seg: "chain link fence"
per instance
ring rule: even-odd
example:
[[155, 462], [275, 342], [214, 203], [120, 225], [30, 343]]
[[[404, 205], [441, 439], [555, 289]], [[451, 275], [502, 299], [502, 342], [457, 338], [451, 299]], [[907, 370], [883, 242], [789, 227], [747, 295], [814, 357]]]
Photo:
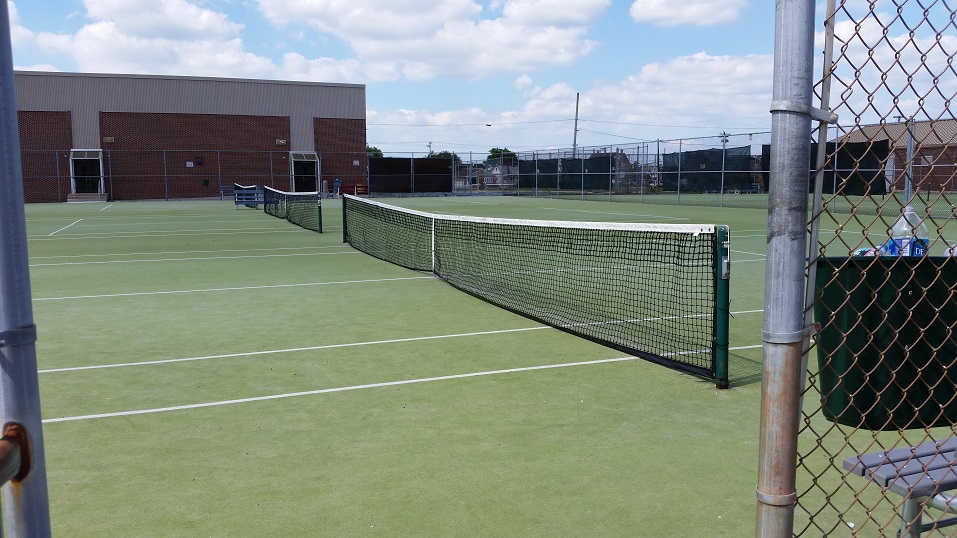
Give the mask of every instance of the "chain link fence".
[[284, 191], [305, 192], [320, 190], [331, 193], [335, 179], [340, 179], [340, 191], [350, 193], [365, 189], [368, 183], [366, 155], [354, 154], [272, 151], [200, 150], [69, 150], [21, 151], [25, 199], [27, 203], [64, 202], [79, 194], [99, 194], [111, 200], [218, 198], [231, 195], [233, 184], [267, 186]]
[[470, 154], [455, 157], [462, 162], [457, 169], [454, 189], [457, 194], [502, 194], [522, 196], [571, 197], [594, 200], [633, 203], [767, 208], [767, 190], [768, 171], [765, 163], [770, 141], [769, 132], [741, 134], [722, 133], [711, 137], [647, 141], [625, 144], [512, 152], [476, 159]]
[[[807, 312], [816, 324], [816, 334], [811, 340], [799, 423], [794, 530], [795, 536], [957, 536], [950, 495], [957, 486], [957, 462], [954, 455], [957, 426], [957, 264], [950, 246], [957, 244], [957, 119], [951, 106], [957, 91], [955, 7], [947, 2], [904, 0], [864, 3], [849, 0], [830, 5], [825, 20], [833, 35], [833, 59], [825, 57], [815, 92], [825, 108], [839, 113], [840, 123], [813, 136], [826, 142], [810, 186], [821, 193], [810, 220]], [[927, 255], [911, 257], [887, 255], [901, 245]], [[907, 206], [913, 207], [917, 222], [901, 220]], [[895, 225], [910, 224], [894, 245]], [[850, 172], [825, 174], [839, 168]]]

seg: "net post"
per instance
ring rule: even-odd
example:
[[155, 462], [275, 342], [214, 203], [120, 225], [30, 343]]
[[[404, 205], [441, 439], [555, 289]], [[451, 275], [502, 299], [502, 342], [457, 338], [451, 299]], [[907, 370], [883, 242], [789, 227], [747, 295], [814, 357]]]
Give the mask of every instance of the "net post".
[[343, 243], [348, 243], [347, 236], [348, 238], [346, 211], [347, 195], [342, 195], [342, 223]]
[[716, 231], [716, 238], [717, 242], [715, 271], [716, 283], [716, 328], [715, 351], [715, 382], [717, 388], [724, 389], [729, 387], [728, 361], [729, 355], [730, 279], [730, 232], [728, 226], [717, 226]]

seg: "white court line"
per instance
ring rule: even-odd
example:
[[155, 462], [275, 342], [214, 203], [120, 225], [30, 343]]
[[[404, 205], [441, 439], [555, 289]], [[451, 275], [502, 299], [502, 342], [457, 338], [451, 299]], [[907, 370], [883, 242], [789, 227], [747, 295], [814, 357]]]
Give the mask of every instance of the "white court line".
[[224, 253], [251, 252], [267, 252], [301, 250], [344, 249], [352, 249], [348, 245], [334, 246], [287, 247], [267, 248], [233, 249], [204, 250], [166, 251], [148, 252], [114, 253], [72, 255], [40, 256], [31, 256], [30, 260], [53, 259], [90, 258], [100, 258], [104, 257], [156, 255], [165, 254], [165, 255], [176, 254], [201, 254]]
[[[180, 220], [162, 220], [131, 222], [127, 223], [125, 217], [119, 222], [114, 222], [121, 219], [118, 217], [86, 217], [87, 222], [85, 226], [91, 228], [108, 228], [120, 232], [120, 228], [152, 226], [173, 226], [186, 225], [193, 226], [199, 223], [192, 219]], [[209, 219], [204, 219], [200, 224], [207, 225], [216, 224], [235, 225], [250, 224], [248, 219], [213, 220]]]
[[29, 264], [29, 267], [48, 267], [71, 266], [128, 263], [182, 262], [187, 261], [225, 260], [244, 259], [287, 257], [320, 256], [351, 254], [359, 254], [359, 251], [351, 251], [307, 253], [270, 254], [262, 255], [220, 256], [202, 257], [163, 258], [151, 259], [117, 260], [71, 262]]
[[[541, 325], [532, 327], [439, 335], [384, 340], [313, 346], [294, 348], [258, 351], [193, 357], [124, 363], [70, 367], [38, 370], [38, 373], [56, 373], [150, 365], [154, 365], [228, 358], [248, 357], [284, 353], [376, 345], [466, 337], [481, 336], [522, 332], [547, 329], [551, 329], [553, 327]], [[732, 312], [731, 315], [737, 315], [763, 312], [763, 309]], [[675, 353], [667, 355], [680, 355], [688, 353]], [[744, 347], [730, 349], [750, 349]]]
[[[230, 228], [183, 229], [149, 230], [123, 231], [99, 232], [93, 232], [66, 234], [67, 237], [79, 237], [102, 238], [139, 236], [135, 234], [152, 233], [181, 233], [234, 232], [263, 231], [271, 231], [282, 230], [282, 228], [265, 228], [261, 227], [239, 228], [234, 227]], [[112, 229], [116, 226], [110, 226]]]
[[67, 296], [40, 298], [33, 298], [33, 302], [81, 299], [110, 298], [161, 295], [230, 291], [252, 290], [317, 286], [341, 284], [357, 284], [424, 279], [436, 279], [433, 275], [427, 276], [404, 277], [381, 279], [376, 279], [345, 281], [317, 282], [313, 283], [286, 284], [238, 287], [215, 288], [145, 292], [138, 292], [96, 295]]
[[[622, 357], [565, 363], [523, 367], [430, 377], [329, 388], [245, 398], [136, 410], [53, 418], [41, 420], [44, 424], [140, 415], [239, 404], [342, 392], [451, 380], [543, 370], [639, 360], [636, 356]], [[762, 347], [758, 345], [732, 348], [732, 350], [750, 349]]]
[[680, 220], [685, 221], [690, 220], [689, 218], [665, 216], [664, 215], [644, 214], [621, 213], [611, 212], [604, 212], [584, 210], [570, 209], [547, 207], [542, 207], [539, 209], [584, 213], [591, 214], [624, 216], [633, 218], [646, 217], [668, 220]]
[[114, 204], [110, 204], [99, 210], [99, 212], [100, 212], [104, 211], [112, 207], [113, 205]]
[[49, 234], [48, 233], [48, 237], [57, 234], [57, 233], [73, 226], [78, 223], [82, 221], [84, 219], [80, 219], [76, 221], [53, 232]]
[[395, 339], [304, 347], [217, 355], [125, 363], [60, 368], [43, 370], [39, 370], [38, 373], [54, 373], [101, 369], [146, 365], [152, 365], [229, 358], [245, 357], [284, 353], [376, 345], [466, 337], [519, 332], [547, 329], [551, 326], [534, 326], [534, 327], [465, 333]]
[[766, 254], [759, 253], [755, 253], [743, 251], [733, 250], [733, 248], [730, 252], [739, 254], [743, 254], [761, 257], [766, 259]]
[[120, 239], [150, 237], [167, 237], [186, 236], [195, 237], [197, 234], [202, 235], [231, 235], [256, 234], [299, 233], [303, 231], [301, 228], [290, 226], [288, 230], [280, 229], [269, 229], [263, 228], [238, 230], [227, 232], [212, 232], [204, 230], [198, 231], [188, 231], [178, 230], [173, 233], [147, 232], [136, 234], [132, 232], [128, 234], [73, 234], [62, 236], [53, 237], [43, 236], [36, 236], [28, 237], [29, 240], [37, 241], [52, 240], [78, 240], [101, 239]]

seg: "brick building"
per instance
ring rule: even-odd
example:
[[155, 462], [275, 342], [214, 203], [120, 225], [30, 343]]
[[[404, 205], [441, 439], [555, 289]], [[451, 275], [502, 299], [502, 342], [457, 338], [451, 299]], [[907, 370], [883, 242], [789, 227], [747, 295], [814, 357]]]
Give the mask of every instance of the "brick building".
[[267, 185], [286, 191], [313, 191], [339, 177], [346, 187], [366, 184], [365, 85], [192, 77], [32, 72], [15, 72], [15, 78], [25, 198], [27, 202], [57, 202], [81, 198], [121, 200], [219, 197], [222, 187], [235, 183]]
[[[905, 122], [870, 125], [849, 132], [840, 139], [841, 142], [858, 143], [888, 143], [890, 152], [887, 161], [884, 165], [884, 172], [887, 190], [903, 191], [907, 175], [909, 172], [914, 190], [921, 192], [957, 192], [957, 120], [935, 120], [933, 121], [916, 121], [909, 125]], [[908, 148], [910, 144], [912, 157], [908, 160]]]

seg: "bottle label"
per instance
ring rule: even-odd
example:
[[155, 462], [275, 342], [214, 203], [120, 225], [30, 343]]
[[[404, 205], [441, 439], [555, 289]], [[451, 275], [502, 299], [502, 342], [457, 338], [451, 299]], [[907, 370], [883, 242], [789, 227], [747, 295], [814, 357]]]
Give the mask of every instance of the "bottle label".
[[915, 238], [896, 238], [888, 243], [889, 247], [885, 253], [886, 255], [912, 257], [921, 257], [926, 256], [928, 247], [928, 240]]
[[921, 239], [915, 238], [911, 240], [910, 255], [916, 257], [922, 257], [927, 255], [928, 247], [928, 239]]

